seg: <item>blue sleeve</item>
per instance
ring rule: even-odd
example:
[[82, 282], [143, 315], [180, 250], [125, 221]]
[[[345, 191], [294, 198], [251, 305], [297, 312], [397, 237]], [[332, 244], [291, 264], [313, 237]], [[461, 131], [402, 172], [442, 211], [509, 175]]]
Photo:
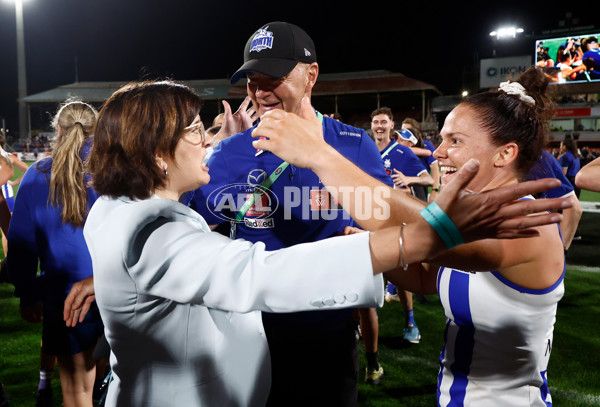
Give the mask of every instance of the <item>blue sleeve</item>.
[[434, 155], [431, 155], [427, 157], [423, 157], [424, 159], [425, 160], [420, 160], [428, 167], [430, 167], [433, 163], [437, 161], [433, 156]]
[[572, 162], [571, 155], [566, 153], [562, 155], [559, 161], [560, 164], [563, 169], [565, 168], [569, 168], [572, 166]]
[[404, 175], [413, 177], [418, 176], [423, 172], [428, 172], [428, 170], [423, 164], [417, 155], [408, 147], [402, 146], [404, 154], [396, 168], [404, 174]]
[[560, 162], [551, 154], [544, 150], [542, 156], [534, 165], [525, 178], [527, 180], [533, 180], [545, 178], [555, 178], [561, 181], [561, 186], [547, 191], [539, 195], [544, 198], [555, 198], [562, 197], [571, 193], [575, 190], [564, 174]]
[[381, 155], [374, 141], [364, 132], [360, 145], [357, 165], [368, 174], [387, 185], [393, 187], [393, 182], [390, 176], [386, 171], [381, 158]]
[[14, 210], [11, 219], [7, 238], [8, 244], [7, 268], [10, 281], [15, 287], [15, 296], [21, 298], [21, 305], [25, 306], [33, 303], [38, 300], [35, 283], [38, 269], [39, 251], [37, 246], [35, 222], [32, 217], [32, 209], [29, 205], [36, 190], [36, 170], [35, 165], [31, 165], [27, 170], [20, 184], [15, 202]]

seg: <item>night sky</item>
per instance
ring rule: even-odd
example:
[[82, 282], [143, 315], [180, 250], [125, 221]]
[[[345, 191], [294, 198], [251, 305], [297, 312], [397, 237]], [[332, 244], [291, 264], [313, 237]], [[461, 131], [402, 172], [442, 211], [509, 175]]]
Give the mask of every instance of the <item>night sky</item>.
[[[28, 94], [33, 94], [76, 81], [126, 81], [152, 77], [169, 77], [179, 80], [228, 78], [242, 63], [244, 44], [253, 31], [265, 23], [278, 20], [292, 22], [304, 28], [315, 41], [321, 73], [328, 73], [385, 69], [433, 84], [444, 94], [456, 94], [461, 90], [465, 66], [472, 65], [476, 57], [490, 58], [493, 48], [514, 55], [533, 54], [534, 41], [544, 30], [556, 29], [568, 10], [538, 1], [500, 2], [490, 5], [478, 4], [474, 10], [450, 1], [441, 6], [428, 2], [397, 2], [392, 6], [379, 2], [366, 2], [360, 7], [351, 6], [349, 1], [290, 2], [195, 0], [24, 0], [24, 19]], [[14, 6], [7, 0], [0, 0], [0, 116], [5, 118], [9, 128], [18, 126], [17, 94], [16, 29]], [[522, 49], [507, 50], [507, 44], [493, 44], [489, 32], [504, 23], [514, 23], [526, 29], [514, 46]], [[580, 26], [593, 24], [594, 13], [589, 4], [572, 11]]]

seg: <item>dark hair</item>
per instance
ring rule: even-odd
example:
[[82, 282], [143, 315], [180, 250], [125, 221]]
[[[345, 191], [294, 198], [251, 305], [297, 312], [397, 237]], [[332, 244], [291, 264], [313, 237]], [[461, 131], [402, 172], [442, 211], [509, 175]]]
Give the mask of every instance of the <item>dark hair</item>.
[[375, 109], [371, 114], [371, 119], [372, 119], [377, 115], [383, 114], [387, 115], [390, 119], [392, 121], [394, 120], [392, 110], [388, 107], [382, 107]]
[[417, 120], [413, 118], [407, 117], [402, 122], [403, 125], [406, 124], [410, 126], [409, 130], [417, 139], [416, 147], [423, 148], [425, 148], [425, 145], [423, 141], [423, 137], [420, 128], [420, 124]]
[[402, 124], [407, 124], [411, 126], [411, 129], [414, 129], [420, 132], [420, 123], [415, 119], [410, 117], [406, 117], [402, 122]]
[[572, 153], [575, 158], [576, 158], [580, 157], [577, 145], [577, 141], [569, 136], [567, 138], [566, 136], [562, 143], [565, 148]]
[[531, 97], [535, 101], [534, 105], [520, 99], [519, 95], [509, 94], [499, 89], [471, 95], [465, 98], [459, 105], [466, 105], [472, 108], [478, 113], [479, 123], [483, 128], [487, 129], [494, 144], [499, 146], [513, 141], [518, 145], [519, 151], [516, 161], [516, 167], [521, 176], [526, 174], [536, 161], [540, 158], [549, 130], [549, 123], [554, 113], [554, 107], [550, 98], [545, 94], [549, 80], [539, 68], [531, 67], [522, 73], [516, 81], [525, 88], [526, 95]]
[[151, 196], [155, 189], [164, 187], [166, 178], [156, 162], [156, 153], [163, 154], [170, 158], [174, 157], [175, 147], [182, 136], [185, 128], [191, 124], [200, 111], [202, 104], [200, 97], [188, 86], [170, 80], [154, 81], [133, 82], [117, 90], [104, 104], [99, 113], [93, 144], [88, 163], [94, 189], [101, 195], [107, 195], [111, 197], [127, 196], [131, 199], [145, 199]]

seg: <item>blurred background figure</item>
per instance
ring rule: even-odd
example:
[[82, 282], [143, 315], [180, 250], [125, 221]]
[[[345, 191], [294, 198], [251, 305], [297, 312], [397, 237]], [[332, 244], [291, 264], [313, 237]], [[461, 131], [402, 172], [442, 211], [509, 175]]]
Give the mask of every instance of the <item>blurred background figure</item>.
[[[92, 134], [97, 114], [93, 107], [80, 101], [66, 101], [59, 109], [52, 122], [57, 138], [51, 156], [42, 159], [29, 168], [22, 179], [9, 228], [8, 239], [9, 255], [7, 265], [11, 282], [15, 285], [15, 295], [20, 298], [21, 318], [33, 323], [42, 322], [42, 348], [46, 355], [57, 355], [64, 406], [91, 406], [95, 372], [94, 348], [98, 339], [102, 335], [103, 327], [98, 310], [94, 303], [84, 322], [76, 327], [67, 327], [63, 319], [63, 304], [72, 284], [92, 275], [91, 259], [83, 237], [83, 226], [89, 209], [98, 196], [87, 186], [83, 163], [92, 144]], [[38, 266], [41, 271], [38, 277]]]

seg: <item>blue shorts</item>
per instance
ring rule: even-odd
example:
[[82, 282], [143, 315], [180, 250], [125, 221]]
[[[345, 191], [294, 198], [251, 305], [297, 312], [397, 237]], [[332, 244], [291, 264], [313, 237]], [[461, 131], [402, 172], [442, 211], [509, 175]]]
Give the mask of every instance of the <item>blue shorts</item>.
[[103, 325], [98, 308], [94, 301], [83, 322], [79, 323], [74, 327], [67, 327], [63, 318], [63, 311], [64, 301], [60, 301], [44, 299], [43, 306], [42, 351], [49, 355], [71, 355], [76, 354], [94, 347], [103, 333]]

